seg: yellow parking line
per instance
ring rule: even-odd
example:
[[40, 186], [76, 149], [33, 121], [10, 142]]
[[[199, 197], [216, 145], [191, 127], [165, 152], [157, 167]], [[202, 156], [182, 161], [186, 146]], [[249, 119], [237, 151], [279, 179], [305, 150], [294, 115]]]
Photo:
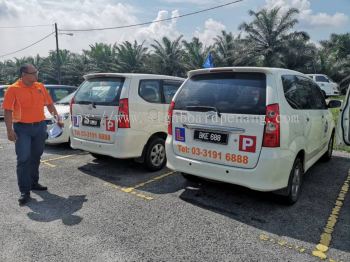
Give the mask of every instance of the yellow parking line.
[[[292, 244], [288, 242], [285, 240], [279, 238], [275, 238], [267, 235], [268, 234], [261, 234], [258, 239], [262, 241], [277, 246], [281, 248], [293, 250], [301, 254], [305, 254], [309, 256], [313, 256], [311, 250], [299, 245]], [[337, 260], [335, 260], [331, 258], [329, 258], [328, 262], [337, 262]], [[342, 262], [343, 261], [338, 261], [340, 262]]]
[[81, 155], [86, 155], [86, 153], [82, 153], [80, 154], [74, 154], [62, 156], [54, 158], [43, 160], [39, 161], [42, 163], [51, 167], [56, 167], [56, 165], [54, 165], [48, 162], [64, 159], [67, 158], [74, 156]]
[[105, 182], [105, 184], [110, 186], [124, 193], [131, 194], [136, 196], [145, 200], [153, 200], [154, 198], [150, 196], [145, 195], [136, 191], [136, 189], [144, 186], [153, 182], [158, 181], [161, 179], [162, 179], [175, 173], [176, 172], [168, 172], [168, 173], [155, 177], [147, 181], [143, 182], [131, 187], [122, 187], [118, 185], [113, 184], [109, 182]]
[[58, 157], [50, 159], [40, 161], [42, 162], [40, 163], [46, 163], [52, 161], [63, 159], [68, 158], [72, 156], [75, 156], [73, 155], [66, 155], [64, 156]]
[[174, 171], [170, 172], [169, 172], [165, 174], [155, 177], [147, 181], [143, 182], [131, 187], [123, 188], [123, 191], [128, 192], [132, 191], [138, 188], [142, 187], [146, 185], [162, 179], [175, 173]]
[[333, 210], [332, 208], [332, 212], [327, 221], [327, 223], [322, 234], [321, 235], [319, 243], [315, 248], [313, 252], [312, 251], [313, 256], [317, 257], [321, 259], [326, 259], [327, 257], [327, 253], [329, 249], [332, 238], [332, 234], [337, 223], [338, 218], [344, 203], [345, 198], [349, 190], [350, 182], [350, 169], [348, 175], [348, 176], [343, 185], [337, 198]]
[[265, 234], [261, 234], [259, 237], [260, 240], [263, 241], [269, 242], [269, 243], [277, 245], [281, 247], [282, 247], [294, 250], [301, 254], [306, 252], [307, 250], [306, 248], [298, 245], [291, 244], [284, 240], [271, 237]]
[[125, 193], [133, 195], [144, 200], [148, 200], [149, 201], [154, 199], [153, 197], [142, 194], [137, 192], [133, 190], [124, 190], [126, 189], [118, 185], [113, 184], [109, 182], [105, 182], [105, 185], [111, 186], [113, 188], [117, 189], [122, 192]]
[[41, 162], [41, 163], [53, 168], [57, 166], [50, 163], [46, 162]]

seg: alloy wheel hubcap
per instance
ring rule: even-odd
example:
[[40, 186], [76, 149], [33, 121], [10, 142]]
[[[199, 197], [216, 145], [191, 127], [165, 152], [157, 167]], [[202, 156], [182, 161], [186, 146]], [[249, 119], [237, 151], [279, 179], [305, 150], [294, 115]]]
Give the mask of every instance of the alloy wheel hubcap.
[[165, 149], [163, 145], [161, 144], [157, 144], [152, 148], [150, 156], [151, 158], [151, 163], [155, 166], [159, 166], [164, 162], [165, 158]]

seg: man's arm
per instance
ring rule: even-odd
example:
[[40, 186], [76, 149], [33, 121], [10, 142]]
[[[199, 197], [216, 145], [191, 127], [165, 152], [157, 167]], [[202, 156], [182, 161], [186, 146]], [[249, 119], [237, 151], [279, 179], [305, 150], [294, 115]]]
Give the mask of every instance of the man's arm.
[[61, 127], [65, 126], [64, 125], [60, 118], [59, 117], [58, 113], [54, 105], [55, 104], [51, 104], [47, 105], [47, 108], [51, 115], [54, 116], [55, 120], [56, 118], [57, 124]]
[[4, 118], [7, 130], [8, 140], [15, 142], [16, 142], [17, 138], [17, 137], [14, 131], [13, 127], [12, 110], [9, 110], [5, 109], [4, 112]]

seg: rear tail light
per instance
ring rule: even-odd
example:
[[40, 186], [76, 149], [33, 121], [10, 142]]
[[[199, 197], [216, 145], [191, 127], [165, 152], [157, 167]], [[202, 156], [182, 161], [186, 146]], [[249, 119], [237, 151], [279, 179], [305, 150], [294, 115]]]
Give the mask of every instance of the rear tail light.
[[268, 105], [266, 108], [265, 126], [263, 142], [263, 147], [279, 147], [280, 145], [280, 116], [279, 105], [277, 104], [271, 104], [273, 105]]
[[130, 124], [129, 111], [128, 99], [126, 98], [124, 99], [120, 99], [119, 102], [118, 120], [118, 128], [130, 128]]
[[70, 102], [70, 113], [72, 117], [72, 109], [73, 105], [75, 102], [75, 101], [74, 97], [73, 97]]
[[172, 135], [172, 121], [173, 111], [175, 106], [175, 102], [173, 101], [172, 101], [169, 107], [168, 112], [168, 135]]

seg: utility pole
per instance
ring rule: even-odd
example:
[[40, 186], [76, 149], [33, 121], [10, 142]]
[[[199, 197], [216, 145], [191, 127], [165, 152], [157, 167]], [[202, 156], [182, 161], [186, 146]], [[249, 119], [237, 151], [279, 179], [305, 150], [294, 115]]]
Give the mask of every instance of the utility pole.
[[56, 45], [56, 58], [57, 74], [57, 78], [58, 84], [61, 84], [61, 64], [59, 51], [58, 40], [58, 34], [57, 23], [55, 23], [55, 29]]

